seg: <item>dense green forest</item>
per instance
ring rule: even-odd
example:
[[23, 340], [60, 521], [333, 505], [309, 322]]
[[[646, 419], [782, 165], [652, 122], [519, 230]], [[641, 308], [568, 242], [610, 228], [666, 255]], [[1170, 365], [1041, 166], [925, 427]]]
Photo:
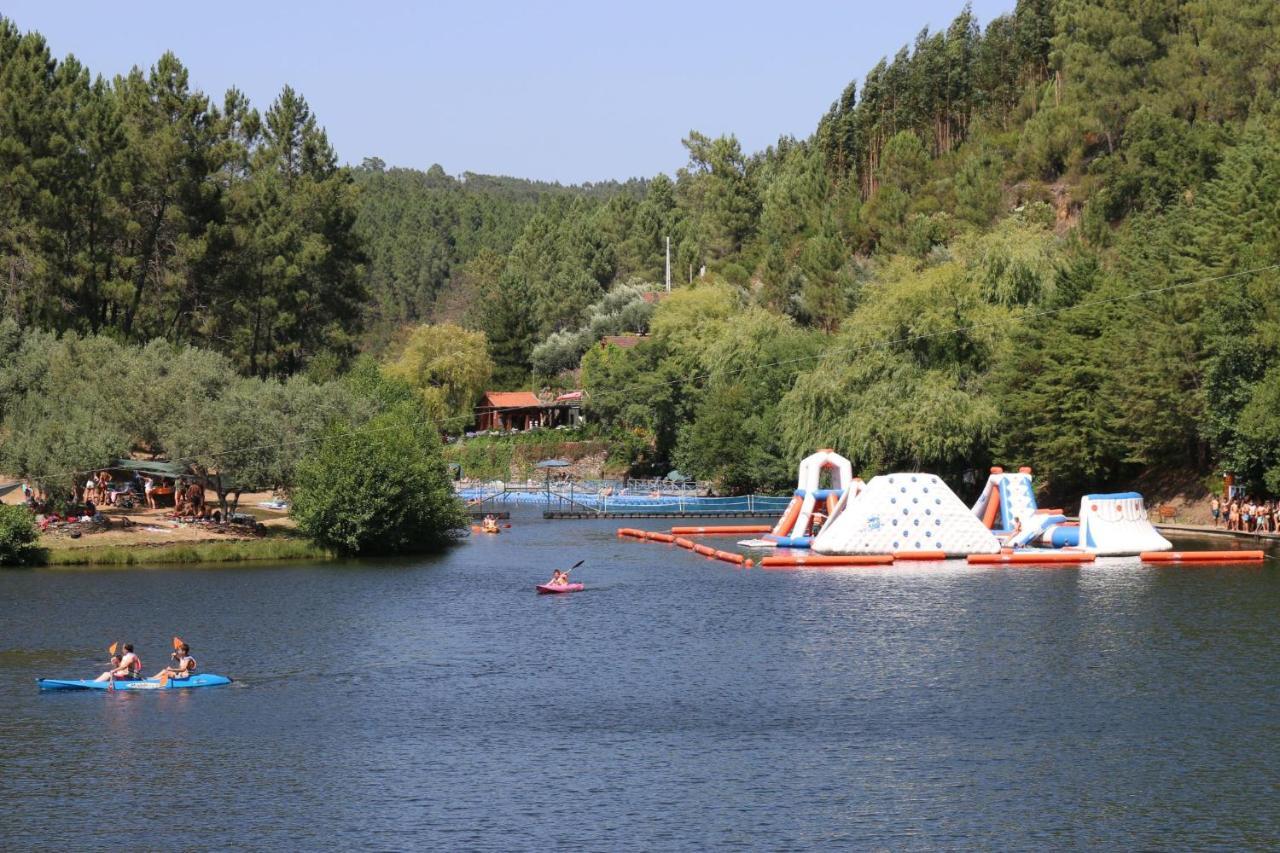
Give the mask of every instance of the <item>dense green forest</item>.
[[[458, 413], [482, 376], [501, 387], [586, 387], [592, 418], [638, 446], [636, 466], [662, 474], [672, 466], [736, 490], [784, 488], [798, 457], [818, 446], [836, 446], [865, 473], [918, 468], [953, 477], [991, 463], [1032, 464], [1055, 494], [1125, 482], [1151, 468], [1234, 472], [1254, 488], [1280, 494], [1280, 11], [1273, 0], [1023, 0], [983, 27], [965, 7], [944, 31], [925, 31], [843, 90], [809, 136], [746, 153], [735, 138], [687, 134], [688, 163], [674, 175], [574, 187], [495, 177], [393, 168], [374, 158], [344, 168], [301, 95], [286, 87], [261, 115], [234, 89], [219, 101], [192, 89], [177, 57], [108, 81], [69, 58], [55, 61], [43, 39], [0, 20], [0, 306], [15, 328], [214, 350], [244, 376], [329, 386], [365, 351], [420, 390], [434, 411]], [[671, 238], [675, 292], [655, 304], [640, 297], [662, 281], [665, 239]], [[421, 330], [448, 322], [483, 335], [490, 364], [478, 363], [475, 336]], [[650, 332], [634, 349], [597, 347], [601, 334]], [[451, 378], [449, 339], [465, 347], [466, 384]], [[0, 441], [11, 440], [15, 423], [3, 411]]]

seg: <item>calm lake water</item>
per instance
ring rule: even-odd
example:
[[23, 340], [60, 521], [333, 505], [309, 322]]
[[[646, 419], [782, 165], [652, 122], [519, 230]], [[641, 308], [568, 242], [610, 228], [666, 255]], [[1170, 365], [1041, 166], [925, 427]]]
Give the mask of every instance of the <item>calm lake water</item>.
[[[0, 571], [0, 848], [480, 849], [1229, 848], [1275, 846], [1280, 836], [1280, 572], [1274, 559], [1260, 566], [1153, 568], [1116, 560], [1081, 569], [970, 568], [962, 564], [814, 571], [743, 570], [662, 545], [615, 539], [616, 522], [545, 522], [529, 517], [499, 537], [478, 537], [440, 557], [409, 562], [131, 570]], [[163, 666], [172, 633], [188, 639], [203, 670], [237, 678], [230, 688], [156, 694], [38, 693], [36, 676], [92, 676], [114, 638], [135, 641], [149, 671]], [[584, 594], [539, 598], [532, 589], [551, 569], [583, 558]]]

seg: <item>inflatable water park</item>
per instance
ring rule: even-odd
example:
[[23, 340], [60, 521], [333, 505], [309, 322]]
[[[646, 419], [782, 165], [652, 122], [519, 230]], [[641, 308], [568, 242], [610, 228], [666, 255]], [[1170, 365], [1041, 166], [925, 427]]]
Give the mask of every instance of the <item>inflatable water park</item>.
[[1032, 468], [1023, 467], [1012, 473], [994, 466], [974, 504], [966, 505], [939, 476], [919, 471], [878, 475], [865, 482], [854, 475], [851, 462], [828, 447], [800, 460], [796, 488], [781, 518], [773, 526], [735, 525], [672, 528], [670, 534], [622, 527], [617, 535], [673, 544], [712, 558], [750, 568], [755, 563], [742, 554], [695, 543], [695, 536], [761, 534], [761, 538], [738, 541], [743, 547], [776, 551], [758, 560], [761, 567], [879, 565], [908, 560], [966, 559], [971, 564], [1042, 564], [1089, 563], [1100, 557], [1136, 557], [1151, 563], [1245, 561], [1263, 560], [1263, 551], [1211, 551], [1177, 552], [1148, 518], [1142, 494], [1134, 492], [1084, 494], [1080, 499], [1078, 517], [1069, 517], [1060, 509], [1039, 507], [1035, 494]]

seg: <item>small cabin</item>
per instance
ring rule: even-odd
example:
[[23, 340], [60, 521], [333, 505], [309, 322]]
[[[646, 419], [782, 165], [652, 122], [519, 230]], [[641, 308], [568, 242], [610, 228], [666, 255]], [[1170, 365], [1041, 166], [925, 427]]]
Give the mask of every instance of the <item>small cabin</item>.
[[534, 393], [526, 391], [505, 392], [487, 391], [475, 408], [476, 426], [477, 431], [493, 431], [527, 430], [542, 423], [543, 405]]

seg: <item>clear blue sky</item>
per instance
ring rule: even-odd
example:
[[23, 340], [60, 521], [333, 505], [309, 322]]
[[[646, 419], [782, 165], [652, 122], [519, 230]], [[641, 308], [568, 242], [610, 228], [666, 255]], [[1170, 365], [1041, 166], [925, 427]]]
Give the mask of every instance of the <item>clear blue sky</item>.
[[[217, 98], [235, 84], [262, 110], [287, 82], [305, 95], [343, 160], [355, 163], [375, 155], [394, 165], [425, 168], [438, 161], [451, 175], [467, 171], [572, 182], [671, 173], [686, 161], [679, 141], [692, 128], [712, 135], [734, 132], [748, 151], [760, 150], [784, 134], [806, 137], [849, 80], [862, 78], [875, 62], [913, 39], [921, 27], [944, 28], [962, 7], [962, 0], [898, 0], [894, 2], [642, 2], [625, 7], [605, 1], [556, 3], [454, 2], [437, 4], [370, 0], [354, 3], [221, 0], [217, 3], [135, 1], [122, 3], [8, 0], [0, 10], [21, 28], [44, 33], [57, 57], [74, 54], [94, 72], [112, 76], [136, 65], [147, 67], [170, 49], [190, 68], [195, 85]], [[1014, 0], [972, 0], [980, 24], [1013, 8]]]

